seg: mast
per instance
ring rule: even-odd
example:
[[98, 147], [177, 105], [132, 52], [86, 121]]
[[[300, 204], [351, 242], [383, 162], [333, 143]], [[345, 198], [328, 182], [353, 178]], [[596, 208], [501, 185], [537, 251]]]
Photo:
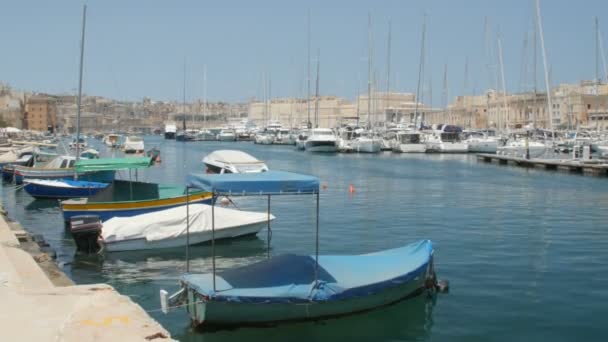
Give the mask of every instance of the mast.
[[423, 64], [424, 62], [424, 49], [425, 43], [426, 21], [426, 15], [424, 15], [423, 18], [422, 32], [421, 45], [419, 65], [418, 76], [417, 88], [415, 101], [414, 124], [417, 130], [418, 128], [418, 112], [420, 93]]
[[606, 58], [603, 43], [603, 37], [601, 31], [602, 30], [598, 30], [599, 40], [599, 46], [602, 60], [603, 70], [604, 72], [603, 77], [605, 81], [608, 81], [608, 72], [606, 62]]
[[595, 20], [595, 38], [596, 42], [595, 47], [595, 95], [599, 95], [599, 85], [600, 81], [599, 74], [599, 29], [598, 18], [596, 15]]
[[[386, 114], [386, 110], [390, 107], [390, 78], [391, 56], [391, 35], [392, 31], [391, 22], [389, 19], [388, 27], [388, 31], [387, 54], [387, 66], [386, 87], [385, 112]], [[386, 127], [386, 116], [384, 120], [385, 125]]]
[[315, 128], [319, 128], [319, 86], [320, 66], [320, 49], [318, 49], [317, 60], [317, 73], [316, 78], [315, 99]]
[[536, 0], [536, 12], [538, 27], [540, 35], [541, 42], [542, 58], [543, 56], [544, 73], [545, 83], [547, 95], [547, 100], [548, 110], [552, 140], [554, 137], [554, 129], [553, 125], [552, 104], [551, 92], [548, 73], [547, 66], [547, 61], [544, 40], [543, 28], [542, 23], [542, 17], [541, 17], [539, 0]]
[[371, 104], [372, 98], [371, 94], [372, 82], [372, 44], [371, 21], [371, 13], [368, 13], [368, 100], [367, 121], [366, 126], [369, 128], [371, 124]]
[[184, 57], [183, 74], [183, 97], [182, 101], [183, 111], [183, 129], [185, 135], [186, 127], [186, 61]]
[[203, 70], [203, 114], [202, 112], [203, 118], [203, 126], [206, 130], [206, 116], [207, 96], [207, 67], [205, 63]]
[[[83, 71], [84, 55], [85, 39], [86, 17], [86, 12], [87, 8], [86, 3], [83, 7], [82, 24], [81, 40], [80, 55], [79, 78], [78, 93], [77, 105], [76, 140], [76, 161], [80, 160], [80, 121], [82, 101], [82, 89]], [[78, 175], [75, 170], [74, 178], [77, 179]]]
[[533, 128], [536, 129], [537, 125], [537, 113], [538, 109], [536, 109], [537, 95], [537, 48], [538, 44], [537, 40], [538, 34], [538, 27], [537, 18], [538, 17], [534, 16], [534, 23], [533, 56], [533, 81], [534, 87], [533, 96], [534, 102], [533, 109], [534, 113], [533, 114]]
[[503, 98], [505, 111], [504, 119], [504, 126], [505, 130], [508, 130], [509, 120], [509, 111], [507, 98], [506, 85], [504, 71], [503, 56], [501, 38], [499, 34], [498, 39], [498, 45], [499, 59], [501, 75], [501, 80], [503, 91]]
[[307, 24], [307, 121], [308, 119], [307, 125], [310, 129], [311, 125], [311, 121], [310, 114], [311, 108], [310, 104], [311, 82], [311, 63], [310, 59], [311, 59], [310, 53], [311, 47], [311, 36], [310, 9], [308, 9]]
[[448, 108], [448, 80], [447, 75], [448, 71], [448, 67], [447, 63], [445, 64], [444, 65], [443, 86], [443, 98], [442, 100], [444, 109], [448, 114], [448, 123], [452, 124], [451, 123], [453, 122], [450, 122], [451, 118], [451, 112]]

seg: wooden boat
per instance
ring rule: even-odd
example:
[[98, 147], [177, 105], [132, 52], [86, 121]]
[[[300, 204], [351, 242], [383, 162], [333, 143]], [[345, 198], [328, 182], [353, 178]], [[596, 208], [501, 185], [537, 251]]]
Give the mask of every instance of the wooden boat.
[[[62, 201], [61, 206], [64, 219], [67, 223], [71, 217], [81, 215], [98, 215], [103, 222], [114, 217], [128, 217], [141, 214], [171, 208], [185, 204], [187, 195], [185, 186], [180, 186], [141, 182], [126, 180], [116, 180], [110, 185], [95, 195], [88, 198], [81, 198]], [[77, 167], [77, 171], [113, 171], [130, 169], [148, 168], [152, 162], [150, 157], [132, 157], [130, 158], [96, 159], [86, 160], [79, 160]], [[189, 198], [192, 203], [211, 202], [211, 193], [202, 190], [190, 191]]]
[[111, 170], [83, 171], [77, 171], [74, 167], [76, 161], [76, 157], [61, 155], [63, 156], [58, 156], [48, 162], [41, 165], [29, 167], [27, 166], [14, 166], [14, 176], [16, 184], [22, 184], [24, 180], [31, 179], [74, 179], [74, 177], [77, 173], [79, 179], [83, 180], [108, 183], [114, 179], [115, 171]]
[[33, 197], [38, 198], [63, 198], [86, 197], [94, 195], [108, 186], [108, 183], [93, 182], [64, 179], [63, 180], [26, 179], [25, 182], [24, 190]]
[[[319, 255], [319, 180], [314, 177], [279, 171], [269, 171], [264, 173], [230, 174], [191, 174], [188, 178], [188, 187], [211, 189], [214, 196], [233, 195], [261, 195], [268, 200], [269, 208], [271, 195], [313, 194], [317, 198], [316, 250], [314, 255], [278, 255], [250, 265], [219, 271], [215, 267], [214, 240], [212, 238], [212, 272], [203, 274], [189, 273], [188, 262], [186, 267], [187, 273], [180, 278], [181, 289], [169, 297], [167, 291], [161, 290], [161, 306], [165, 312], [171, 307], [184, 306], [189, 314], [193, 325], [237, 326], [273, 324], [294, 321], [317, 320], [353, 314], [381, 307], [437, 289], [433, 261], [433, 245], [428, 239], [398, 248], [362, 255]], [[268, 238], [268, 249], [270, 244], [270, 232]]]

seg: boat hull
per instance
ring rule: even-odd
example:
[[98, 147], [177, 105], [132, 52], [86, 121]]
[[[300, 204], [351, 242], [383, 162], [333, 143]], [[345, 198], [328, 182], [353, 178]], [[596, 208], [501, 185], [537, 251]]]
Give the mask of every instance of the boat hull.
[[[14, 180], [17, 185], [22, 184], [24, 180], [31, 179], [74, 179], [74, 171], [71, 169], [63, 169], [51, 170], [28, 168], [15, 167], [14, 172]], [[78, 173], [78, 178], [82, 180], [108, 183], [114, 181], [115, 171], [96, 171], [92, 172]]]
[[368, 311], [399, 302], [403, 300], [415, 297], [425, 292], [425, 285], [432, 272], [432, 261], [416, 270], [410, 281], [386, 289], [370, 295], [331, 301], [308, 301], [300, 303], [250, 303], [239, 301], [217, 301], [203, 297], [194, 289], [186, 287], [186, 309], [190, 316], [193, 325], [198, 326], [202, 324], [217, 326], [244, 326], [269, 325], [288, 322], [320, 320], [350, 315]]
[[176, 133], [174, 132], [165, 132], [164, 134], [164, 138], [167, 139], [175, 139]]
[[[498, 148], [497, 153], [503, 155], [514, 156], [518, 157], [525, 158], [527, 152], [525, 147], [521, 146], [504, 146]], [[529, 152], [530, 158], [537, 158], [542, 156], [546, 152], [547, 148], [543, 146], [529, 146]]]
[[362, 140], [355, 140], [352, 145], [353, 145], [353, 150], [360, 153], [378, 153], [381, 151], [382, 147], [382, 142], [381, 140], [369, 139], [366, 139]]
[[315, 141], [307, 140], [305, 144], [305, 150], [309, 152], [323, 152], [327, 153], [336, 152], [337, 150], [337, 145], [336, 141]]
[[470, 141], [472, 142], [468, 142], [468, 151], [474, 153], [497, 153], [498, 145], [498, 141]]
[[92, 196], [105, 188], [101, 187], [68, 187], [46, 186], [41, 184], [31, 183], [26, 183], [25, 187], [24, 185], [24, 190], [33, 197], [38, 198], [48, 198], [50, 199], [55, 198], [60, 199], [80, 197], [87, 197]]
[[397, 144], [393, 149], [394, 152], [403, 153], [424, 153], [428, 150], [427, 149], [426, 145], [422, 144]]
[[469, 152], [468, 147], [466, 143], [446, 143], [443, 142], [439, 143], [431, 143], [427, 144], [427, 152], [442, 153], [465, 153]]
[[[84, 201], [78, 203], [62, 202], [61, 207], [64, 221], [69, 221], [71, 217], [81, 215], [98, 215], [103, 222], [114, 217], [128, 217], [176, 207], [186, 204], [186, 195], [177, 197], [169, 198], [139, 201], [112, 202], [100, 203], [88, 203]], [[203, 192], [204, 193], [190, 194], [189, 203], [203, 203], [212, 204], [212, 197], [211, 193]]]
[[[103, 247], [106, 252], [113, 252], [171, 248], [186, 246], [188, 242], [192, 245], [208, 242], [212, 240], [212, 231], [205, 231], [191, 234], [188, 239], [184, 234], [175, 238], [152, 241], [148, 241], [144, 238], [108, 242], [104, 243]], [[268, 222], [258, 222], [252, 224], [241, 226], [215, 230], [215, 240], [234, 238], [250, 235], [254, 235], [267, 226]]]

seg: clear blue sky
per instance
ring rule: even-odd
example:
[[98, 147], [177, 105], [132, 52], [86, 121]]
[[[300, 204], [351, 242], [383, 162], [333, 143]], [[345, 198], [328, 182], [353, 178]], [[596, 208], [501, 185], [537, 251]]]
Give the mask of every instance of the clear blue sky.
[[[307, 11], [311, 11], [313, 56], [319, 48], [321, 56], [321, 93], [353, 98], [358, 87], [365, 90], [367, 77], [367, 15], [372, 14], [375, 65], [384, 90], [388, 20], [392, 21], [393, 30], [391, 88], [401, 91], [416, 91], [422, 17], [426, 12], [428, 25], [426, 72], [425, 83], [432, 79], [434, 105], [441, 105], [444, 64], [448, 63], [449, 97], [464, 93], [464, 70], [467, 59], [469, 72], [469, 93], [486, 88], [489, 82], [484, 47], [484, 16], [489, 18], [494, 49], [497, 31], [502, 35], [507, 88], [511, 91], [520, 91], [524, 34], [533, 29], [533, 4], [531, 0], [331, 1], [261, 1], [238, 0], [216, 1], [140, 1], [99, 0], [88, 2], [84, 87], [85, 93], [138, 101], [145, 96], [165, 100], [181, 100], [184, 58], [187, 65], [187, 99], [202, 97], [203, 64], [207, 64], [209, 100], [240, 101], [261, 94], [261, 75], [266, 69], [271, 75], [273, 96], [305, 96]], [[77, 80], [82, 1], [0, 0], [0, 80], [20, 89], [58, 93], [75, 91]], [[594, 16], [608, 13], [608, 1], [602, 0], [541, 0], [546, 46], [554, 83], [593, 79], [595, 70]], [[538, 86], [545, 89], [539, 48]], [[600, 17], [600, 28], [608, 38], [608, 18]]]

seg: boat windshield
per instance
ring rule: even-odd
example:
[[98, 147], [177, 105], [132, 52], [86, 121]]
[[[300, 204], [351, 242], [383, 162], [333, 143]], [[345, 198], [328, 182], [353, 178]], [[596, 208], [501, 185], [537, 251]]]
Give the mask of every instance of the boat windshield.
[[460, 141], [460, 137], [458, 133], [441, 133], [441, 140], [444, 142], [458, 142]]
[[408, 144], [406, 143], [416, 144], [420, 143], [420, 135], [418, 134], [404, 134], [400, 136], [400, 139], [401, 143]]

